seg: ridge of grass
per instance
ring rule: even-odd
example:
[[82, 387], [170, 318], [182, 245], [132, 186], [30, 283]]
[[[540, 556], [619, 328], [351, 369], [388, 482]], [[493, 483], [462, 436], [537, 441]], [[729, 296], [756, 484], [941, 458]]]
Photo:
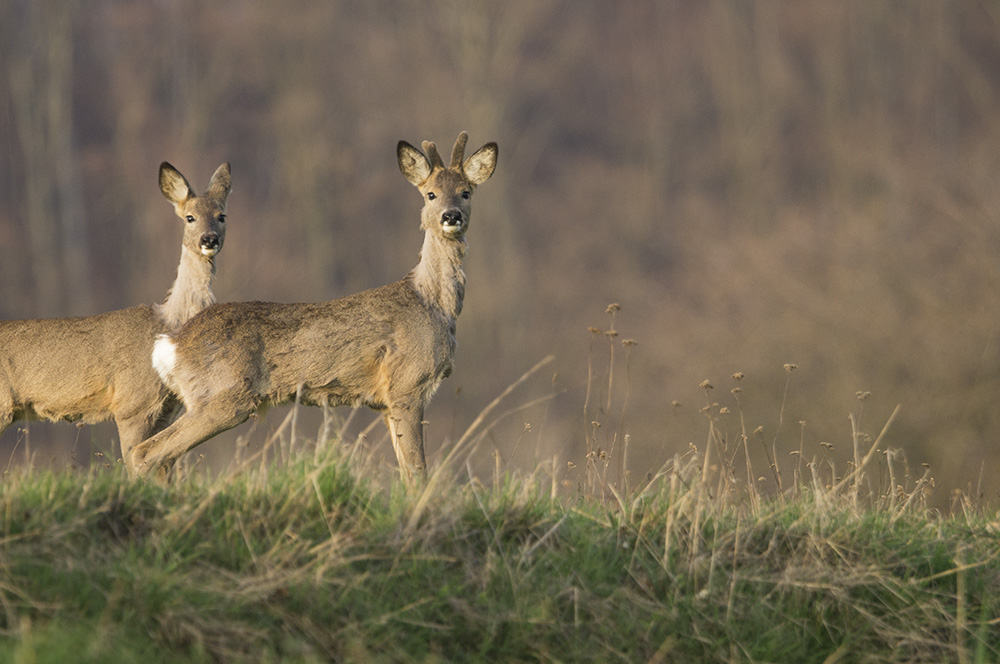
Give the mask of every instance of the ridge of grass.
[[999, 660], [1000, 552], [997, 515], [968, 510], [946, 518], [913, 505], [893, 511], [885, 501], [861, 506], [846, 489], [804, 487], [792, 498], [742, 501], [707, 495], [716, 485], [696, 457], [674, 459], [656, 484], [622, 502], [589, 495], [555, 496], [553, 469], [499, 478], [490, 486], [450, 477], [409, 494], [393, 482], [387, 492], [366, 479], [377, 472], [332, 445], [318, 456], [300, 454], [277, 466], [223, 478], [190, 477], [170, 488], [126, 481], [121, 471], [13, 471], [0, 484], [0, 662], [335, 661], [796, 661], [995, 661]]

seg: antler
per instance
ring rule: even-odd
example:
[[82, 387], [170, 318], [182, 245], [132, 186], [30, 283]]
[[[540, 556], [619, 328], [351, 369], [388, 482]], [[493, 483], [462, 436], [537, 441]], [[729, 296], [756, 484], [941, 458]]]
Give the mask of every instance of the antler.
[[444, 167], [443, 161], [438, 151], [434, 142], [430, 141], [423, 141], [422, 146], [428, 158], [432, 170], [439, 167], [443, 169]]
[[464, 151], [468, 138], [468, 132], [462, 131], [458, 137], [453, 148], [450, 167], [452, 169], [461, 170]]

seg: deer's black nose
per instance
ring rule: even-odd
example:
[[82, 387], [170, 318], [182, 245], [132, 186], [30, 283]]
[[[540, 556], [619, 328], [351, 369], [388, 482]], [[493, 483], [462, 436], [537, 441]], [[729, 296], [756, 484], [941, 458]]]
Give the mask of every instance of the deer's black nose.
[[210, 250], [219, 248], [220, 242], [219, 235], [216, 233], [204, 233], [200, 240], [200, 246], [204, 249]]
[[445, 225], [460, 225], [462, 220], [462, 212], [456, 209], [446, 210], [442, 215], [442, 223]]

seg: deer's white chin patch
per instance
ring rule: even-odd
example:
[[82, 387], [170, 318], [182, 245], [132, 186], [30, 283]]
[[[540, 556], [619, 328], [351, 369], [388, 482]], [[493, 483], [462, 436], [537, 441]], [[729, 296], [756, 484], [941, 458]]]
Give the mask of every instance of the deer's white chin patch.
[[161, 334], [155, 340], [151, 359], [153, 367], [164, 383], [168, 384], [176, 362], [176, 348], [169, 336], [165, 334]]
[[214, 257], [218, 252], [218, 248], [213, 248], [201, 247], [200, 250], [201, 254], [207, 257]]

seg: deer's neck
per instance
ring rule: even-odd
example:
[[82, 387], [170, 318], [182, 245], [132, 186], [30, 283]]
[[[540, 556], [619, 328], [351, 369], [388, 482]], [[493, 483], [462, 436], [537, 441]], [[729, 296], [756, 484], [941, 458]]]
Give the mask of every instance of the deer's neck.
[[156, 310], [166, 326], [172, 330], [178, 328], [189, 319], [206, 307], [214, 303], [215, 298], [211, 288], [211, 283], [215, 270], [214, 259], [200, 255], [184, 247], [182, 251], [177, 277], [168, 292], [164, 302], [156, 306]]
[[462, 265], [468, 246], [464, 239], [456, 240], [446, 240], [434, 236], [431, 232], [426, 232], [418, 264], [411, 272], [409, 277], [415, 289], [428, 304], [439, 307], [449, 318], [457, 318], [462, 309], [466, 278]]

